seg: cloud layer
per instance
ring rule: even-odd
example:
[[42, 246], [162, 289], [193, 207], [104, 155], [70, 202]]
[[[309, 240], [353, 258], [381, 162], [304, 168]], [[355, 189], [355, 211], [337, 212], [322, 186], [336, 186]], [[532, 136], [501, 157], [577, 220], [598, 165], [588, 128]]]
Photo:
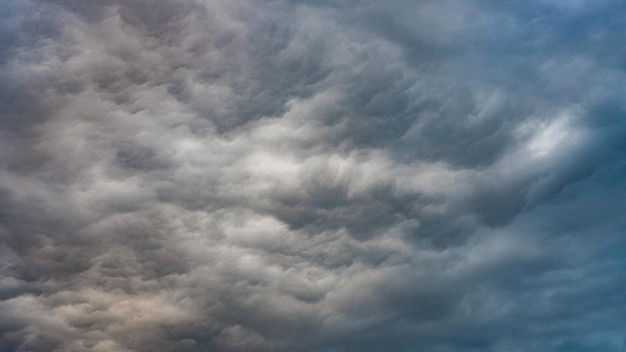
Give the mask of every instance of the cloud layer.
[[94, 2], [71, 0], [5, 0], [0, 7], [0, 351], [223, 351], [460, 351], [623, 351], [626, 347], [626, 216], [626, 76], [625, 72], [626, 10], [619, 1], [335, 1], [111, 0]]

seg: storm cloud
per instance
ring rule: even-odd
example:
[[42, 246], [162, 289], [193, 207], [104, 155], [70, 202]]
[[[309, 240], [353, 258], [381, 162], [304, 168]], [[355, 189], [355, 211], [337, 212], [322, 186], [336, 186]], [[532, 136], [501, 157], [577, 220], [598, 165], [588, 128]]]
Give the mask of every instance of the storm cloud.
[[304, 352], [393, 351], [622, 351], [626, 350], [626, 38], [626, 9], [621, 1], [580, 0], [482, 1], [393, 1], [58, 0], [4, 0], [0, 8], [0, 351], [177, 351], [300, 351]]

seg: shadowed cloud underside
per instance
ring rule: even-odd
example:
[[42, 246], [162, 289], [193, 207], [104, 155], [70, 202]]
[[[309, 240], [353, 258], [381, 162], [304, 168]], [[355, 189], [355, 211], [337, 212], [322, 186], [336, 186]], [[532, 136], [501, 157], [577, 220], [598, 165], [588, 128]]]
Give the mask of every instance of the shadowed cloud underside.
[[626, 347], [626, 118], [626, 9], [621, 1], [467, 1], [455, 0], [393, 1], [59, 0], [4, 0], [0, 5], [0, 351], [215, 352], [482, 351], [624, 351]]

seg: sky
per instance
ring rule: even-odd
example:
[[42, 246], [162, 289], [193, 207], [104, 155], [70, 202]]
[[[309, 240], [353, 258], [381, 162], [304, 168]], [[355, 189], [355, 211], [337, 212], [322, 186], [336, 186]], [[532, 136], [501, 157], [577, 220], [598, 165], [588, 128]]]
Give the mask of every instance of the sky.
[[206, 352], [409, 352], [626, 351], [626, 4], [619, 0], [361, 0], [3, 0], [0, 6], [0, 352]]

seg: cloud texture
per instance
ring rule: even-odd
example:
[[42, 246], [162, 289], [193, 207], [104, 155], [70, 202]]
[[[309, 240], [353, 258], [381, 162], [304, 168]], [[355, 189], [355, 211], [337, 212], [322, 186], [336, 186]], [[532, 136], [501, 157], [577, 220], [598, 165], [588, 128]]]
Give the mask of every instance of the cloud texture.
[[626, 347], [626, 61], [626, 9], [621, 1], [580, 0], [482, 1], [392, 1], [60, 0], [4, 0], [0, 12], [0, 351], [177, 351], [313, 351], [317, 352], [378, 351], [624, 351]]

